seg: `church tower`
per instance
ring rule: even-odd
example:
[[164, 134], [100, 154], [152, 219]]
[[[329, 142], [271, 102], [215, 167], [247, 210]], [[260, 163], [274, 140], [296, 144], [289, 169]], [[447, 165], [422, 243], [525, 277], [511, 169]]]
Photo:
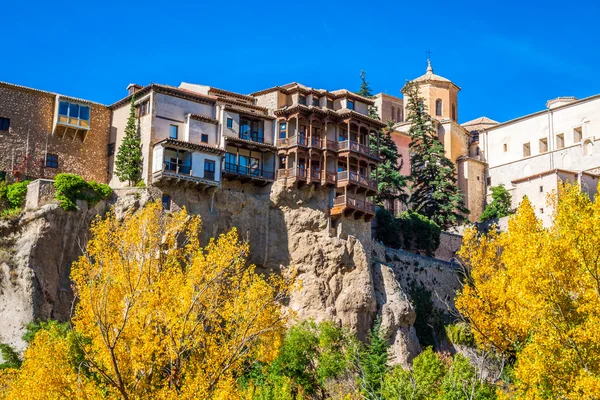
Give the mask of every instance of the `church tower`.
[[[428, 113], [433, 117], [439, 120], [448, 119], [458, 122], [458, 93], [461, 89], [450, 80], [434, 73], [430, 60], [428, 58], [426, 73], [412, 81], [419, 85], [420, 96], [424, 98]], [[405, 100], [405, 108], [408, 102]], [[407, 114], [405, 109], [405, 116]]]

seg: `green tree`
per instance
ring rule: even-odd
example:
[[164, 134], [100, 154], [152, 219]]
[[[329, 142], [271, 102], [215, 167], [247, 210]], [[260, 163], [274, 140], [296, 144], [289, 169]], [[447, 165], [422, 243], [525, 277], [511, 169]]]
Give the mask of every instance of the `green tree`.
[[388, 360], [388, 346], [387, 342], [383, 336], [381, 330], [381, 319], [378, 317], [372, 330], [369, 335], [369, 340], [359, 362], [361, 371], [360, 378], [360, 384], [361, 390], [366, 397], [370, 399], [379, 399], [381, 396], [381, 389], [384, 378], [388, 370], [387, 364]]
[[[372, 179], [377, 179], [378, 183], [378, 193], [375, 198], [376, 202], [381, 205], [386, 201], [392, 202], [397, 199], [406, 204], [408, 197], [406, 191], [407, 181], [406, 177], [400, 174], [403, 163], [402, 157], [399, 155], [397, 147], [390, 134], [394, 131], [394, 121], [388, 121], [388, 125], [385, 130], [378, 131], [379, 140], [376, 136], [370, 136], [370, 147], [374, 150], [379, 150], [379, 154], [380, 158], [377, 170], [372, 172]], [[370, 86], [366, 79], [366, 72], [363, 70], [360, 75], [361, 79], [361, 88], [357, 93], [362, 96], [368, 98], [372, 98], [373, 96]], [[377, 107], [373, 105], [368, 108], [369, 117], [380, 120]]]
[[492, 200], [486, 207], [480, 218], [482, 222], [487, 220], [501, 218], [513, 214], [514, 212], [511, 207], [512, 200], [511, 195], [505, 187], [501, 184], [490, 188], [492, 195]]
[[445, 155], [444, 148], [437, 135], [433, 119], [426, 111], [424, 101], [419, 95], [418, 86], [412, 82], [408, 82], [404, 90], [405, 95], [408, 99], [407, 108], [408, 117], [407, 121], [411, 124], [409, 132], [411, 139], [410, 145], [411, 159], [411, 187], [410, 206], [414, 211], [431, 219], [443, 229], [458, 225], [465, 220], [465, 215], [469, 212], [463, 204], [463, 198], [457, 184], [456, 171], [454, 164]]
[[125, 130], [125, 135], [116, 155], [115, 172], [121, 182], [127, 181], [130, 187], [140, 180], [142, 169], [142, 163], [141, 140], [137, 127], [135, 113], [135, 96], [132, 96], [131, 101], [130, 111]]

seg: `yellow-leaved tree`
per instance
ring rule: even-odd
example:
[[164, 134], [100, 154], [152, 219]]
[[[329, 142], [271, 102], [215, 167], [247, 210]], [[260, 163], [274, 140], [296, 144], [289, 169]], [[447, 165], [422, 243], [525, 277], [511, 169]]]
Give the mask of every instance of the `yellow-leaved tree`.
[[486, 235], [479, 235], [473, 228], [466, 231], [459, 254], [470, 270], [469, 279], [456, 300], [456, 307], [470, 323], [476, 340], [482, 347], [496, 351], [514, 362], [512, 381], [500, 394], [509, 398], [542, 399], [600, 399], [600, 196], [593, 201], [575, 185], [565, 185], [550, 198], [554, 211], [554, 225], [546, 230], [535, 215], [530, 202], [525, 198], [514, 216], [510, 219], [508, 231], [497, 234], [493, 229]]
[[65, 334], [49, 330], [39, 332], [24, 355], [24, 363], [17, 372], [6, 373], [2, 394], [9, 399], [62, 398], [184, 399], [201, 398], [237, 398], [235, 379], [242, 373], [245, 365], [258, 361], [269, 363], [276, 357], [285, 327], [287, 315], [280, 305], [290, 289], [289, 281], [274, 274], [265, 279], [245, 262], [250, 246], [240, 242], [235, 229], [213, 240], [203, 249], [198, 241], [201, 219], [184, 211], [169, 214], [162, 211], [160, 204], [153, 203], [120, 221], [112, 214], [94, 223], [85, 253], [73, 266], [72, 273], [77, 299], [71, 330]]

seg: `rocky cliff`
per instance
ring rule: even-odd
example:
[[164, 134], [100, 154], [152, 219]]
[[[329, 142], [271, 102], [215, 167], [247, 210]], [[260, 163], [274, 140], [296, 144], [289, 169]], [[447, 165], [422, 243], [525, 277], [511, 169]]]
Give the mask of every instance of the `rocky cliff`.
[[37, 210], [25, 213], [18, 221], [3, 222], [0, 261], [0, 340], [22, 351], [24, 344], [21, 339], [24, 324], [36, 319], [68, 320], [72, 305], [72, 292], [69, 279], [70, 265], [80, 254], [86, 243], [89, 225], [94, 217], [103, 214], [113, 205], [119, 215], [165, 193], [171, 196], [173, 208], [186, 207], [189, 212], [201, 215], [203, 222], [203, 241], [236, 226], [242, 239], [250, 242], [251, 250], [250, 261], [263, 270], [275, 270], [284, 274], [293, 269], [301, 283], [300, 288], [290, 296], [289, 307], [296, 311], [299, 318], [327, 319], [341, 324], [356, 332], [360, 338], [365, 338], [376, 317], [381, 314], [383, 330], [390, 343], [394, 362], [406, 365], [421, 349], [413, 326], [416, 314], [397, 264], [386, 262], [385, 250], [371, 242], [370, 224], [350, 217], [331, 222], [327, 212], [332, 194], [328, 189], [307, 187], [300, 190], [277, 184], [264, 188], [232, 182], [212, 193], [202, 192], [193, 188], [167, 187], [149, 190], [118, 190], [118, 200], [112, 204], [100, 203], [88, 209], [84, 204], [78, 212], [65, 212], [55, 204], [48, 204]]

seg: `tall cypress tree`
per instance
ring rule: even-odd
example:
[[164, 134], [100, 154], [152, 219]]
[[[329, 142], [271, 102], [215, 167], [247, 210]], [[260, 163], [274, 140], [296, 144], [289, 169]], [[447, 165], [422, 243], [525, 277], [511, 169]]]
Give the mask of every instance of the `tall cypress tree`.
[[[380, 137], [379, 146], [380, 160], [377, 173], [373, 170], [372, 175], [372, 179], [378, 178], [378, 193], [375, 199], [377, 203], [381, 204], [385, 201], [393, 201], [397, 199], [406, 204], [408, 197], [405, 191], [406, 187], [406, 177], [399, 172], [403, 165], [403, 161], [398, 152], [397, 146], [390, 136], [393, 129], [394, 123], [390, 120], [386, 129], [378, 132]], [[364, 70], [360, 73], [361, 81], [361, 87], [358, 94], [367, 98], [372, 98], [373, 96], [370, 86], [366, 79], [366, 74]], [[368, 106], [369, 117], [379, 120], [378, 110], [376, 106]], [[376, 137], [370, 136], [370, 147], [376, 151], [378, 145]]]
[[142, 169], [142, 162], [141, 139], [137, 127], [135, 113], [135, 95], [131, 99], [130, 113], [126, 125], [124, 137], [116, 155], [115, 172], [121, 182], [127, 181], [130, 187], [140, 180]]
[[464, 214], [469, 212], [463, 204], [463, 197], [457, 185], [456, 170], [454, 164], [446, 157], [444, 148], [437, 135], [433, 119], [426, 111], [423, 98], [419, 96], [418, 85], [412, 82], [408, 82], [404, 89], [405, 99], [408, 98], [407, 110], [408, 116], [407, 121], [411, 123], [409, 134], [411, 138], [410, 146], [411, 160], [411, 188], [410, 205], [414, 211], [431, 219], [444, 229], [460, 224], [465, 218]]

